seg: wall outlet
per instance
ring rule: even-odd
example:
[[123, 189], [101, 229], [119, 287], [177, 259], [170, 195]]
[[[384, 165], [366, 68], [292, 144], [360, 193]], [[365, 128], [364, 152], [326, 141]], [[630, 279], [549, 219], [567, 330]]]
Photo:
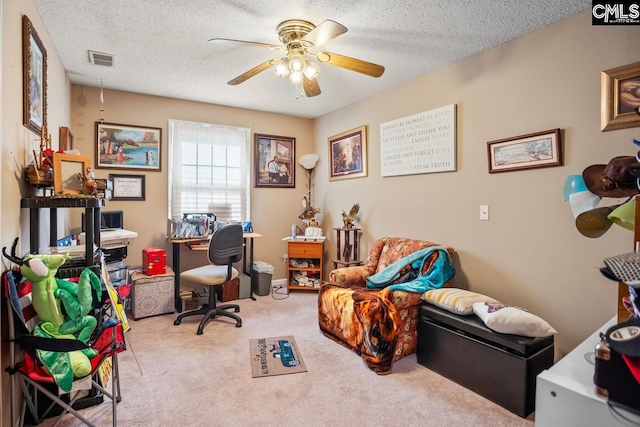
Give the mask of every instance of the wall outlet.
[[488, 221], [489, 219], [489, 205], [480, 205], [480, 220]]

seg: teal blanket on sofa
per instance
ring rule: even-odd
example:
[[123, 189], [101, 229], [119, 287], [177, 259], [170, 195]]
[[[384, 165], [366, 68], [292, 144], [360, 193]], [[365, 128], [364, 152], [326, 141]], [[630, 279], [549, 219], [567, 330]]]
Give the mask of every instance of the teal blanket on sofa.
[[[367, 278], [367, 286], [370, 288], [383, 288], [389, 286], [389, 290], [401, 290], [412, 292], [423, 293], [431, 289], [441, 288], [446, 281], [453, 277], [455, 272], [450, 262], [447, 250], [444, 246], [432, 246], [413, 253], [397, 261], [381, 271]], [[444, 256], [439, 256], [430, 270], [423, 276], [421, 272], [423, 266], [427, 259], [434, 251], [442, 251]], [[416, 277], [412, 280], [400, 283], [393, 283], [400, 279], [400, 273], [409, 263]]]

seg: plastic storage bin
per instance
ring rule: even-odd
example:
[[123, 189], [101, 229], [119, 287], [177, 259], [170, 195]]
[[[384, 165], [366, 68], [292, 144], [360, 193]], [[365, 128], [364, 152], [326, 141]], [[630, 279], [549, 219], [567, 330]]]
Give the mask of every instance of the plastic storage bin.
[[274, 272], [274, 267], [270, 264], [266, 262], [262, 261], [255, 261], [253, 264], [252, 278], [253, 286], [253, 293], [254, 293], [260, 296], [264, 296], [269, 295], [269, 291], [271, 286], [271, 282], [272, 276]]

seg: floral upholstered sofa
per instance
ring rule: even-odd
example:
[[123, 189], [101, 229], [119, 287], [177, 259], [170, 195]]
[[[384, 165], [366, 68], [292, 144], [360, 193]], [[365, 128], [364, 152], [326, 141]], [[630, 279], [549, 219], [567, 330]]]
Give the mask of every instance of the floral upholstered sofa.
[[[421, 304], [422, 293], [398, 289], [401, 283], [410, 280], [417, 274], [426, 275], [436, 269], [437, 264], [445, 262], [449, 265], [454, 251], [452, 247], [443, 247], [433, 242], [404, 238], [395, 238], [385, 237], [376, 241], [370, 251], [365, 265], [339, 268], [330, 272], [329, 283], [322, 286], [319, 292], [319, 327], [324, 335], [354, 351], [362, 357], [367, 366], [378, 374], [388, 374], [392, 371], [393, 362], [415, 352], [417, 341], [418, 309]], [[410, 264], [403, 267], [390, 283], [392, 287], [372, 288], [367, 285], [367, 279], [374, 275], [378, 276], [398, 265], [413, 254], [425, 252], [428, 247], [439, 247], [443, 250], [435, 250], [426, 256], [420, 268]], [[434, 287], [450, 286], [450, 279], [433, 284]], [[413, 277], [409, 275], [418, 268]]]

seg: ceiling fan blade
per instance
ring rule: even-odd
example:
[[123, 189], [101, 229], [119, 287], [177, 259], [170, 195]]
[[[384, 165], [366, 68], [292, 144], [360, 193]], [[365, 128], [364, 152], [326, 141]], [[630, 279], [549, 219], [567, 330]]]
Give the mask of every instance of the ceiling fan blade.
[[346, 27], [332, 20], [325, 20], [306, 35], [302, 40], [304, 42], [308, 42], [312, 44], [316, 47], [348, 31]]
[[384, 73], [385, 69], [383, 66], [350, 57], [328, 52], [321, 52], [316, 55], [318, 61], [361, 73], [374, 77], [379, 77]]
[[284, 46], [278, 45], [268, 44], [264, 43], [247, 41], [231, 39], [219, 38], [213, 38], [208, 41], [209, 43], [214, 44], [239, 45], [239, 44], [252, 46], [257, 47], [267, 48], [273, 50], [284, 50]]
[[243, 82], [265, 70], [271, 67], [279, 59], [271, 59], [249, 70], [235, 78], [227, 83], [229, 85], [237, 85]]
[[319, 85], [316, 78], [312, 79], [310, 79], [305, 76], [303, 76], [303, 86], [305, 93], [306, 97], [313, 97], [319, 95], [321, 92]]

